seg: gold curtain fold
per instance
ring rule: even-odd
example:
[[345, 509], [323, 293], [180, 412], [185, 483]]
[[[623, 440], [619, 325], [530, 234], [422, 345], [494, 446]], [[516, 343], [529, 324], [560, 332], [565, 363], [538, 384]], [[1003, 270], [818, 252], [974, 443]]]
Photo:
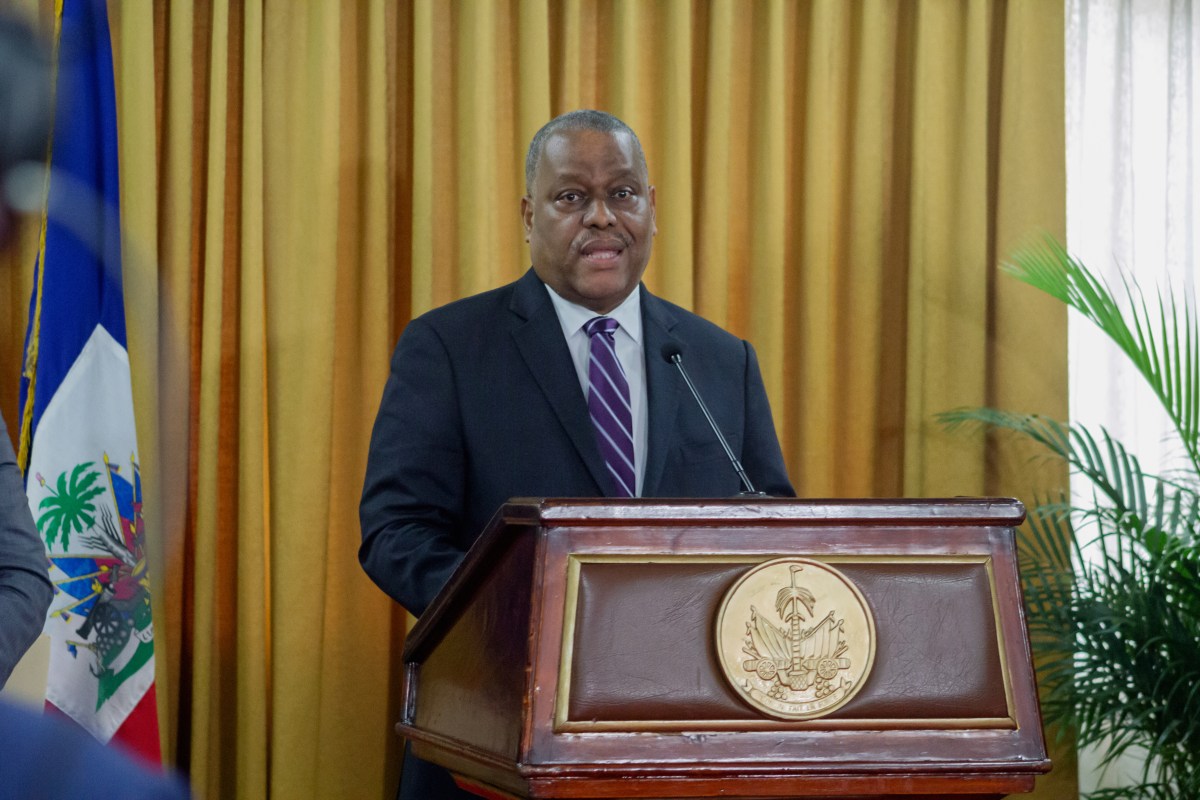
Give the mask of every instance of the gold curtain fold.
[[[113, 2], [122, 136], [122, 204], [134, 250], [152, 257], [126, 263], [126, 286], [145, 286], [127, 293], [143, 456], [159, 483], [161, 546], [157, 595], [160, 709], [168, 753], [190, 776], [198, 795], [210, 797], [338, 797], [380, 794], [396, 782], [394, 654], [402, 640], [404, 618], [357, 567], [357, 503], [370, 425], [397, 329], [393, 309], [398, 250], [397, 195], [398, 56], [402, 17], [389, 3], [276, 5], [174, 0], [136, 9]], [[139, 215], [138, 198], [158, 200]]]
[[[529, 264], [518, 216], [526, 144], [552, 115], [580, 106], [609, 109], [640, 132], [657, 189], [659, 234], [646, 280], [652, 289], [751, 340], [758, 350], [787, 462], [801, 496], [1017, 494], [1066, 483], [1064, 473], [1032, 474], [1024, 452], [982, 435], [947, 434], [931, 419], [938, 410], [981, 403], [1066, 417], [1066, 329], [1064, 309], [996, 273], [997, 260], [1027, 234], [1064, 231], [1062, 3], [991, 0], [662, 0], [488, 0], [269, 4], [258, 0], [110, 1], [116, 47], [128, 327], [155, 581], [160, 707], [167, 752], [204, 798], [391, 797], [397, 777], [396, 713], [404, 616], [358, 569], [357, 503], [370, 428], [396, 337], [412, 314], [516, 278]], [[27, 235], [0, 280], [6, 381], [0, 407], [11, 420], [30, 263]], [[1069, 769], [1043, 784], [1042, 797], [1065, 796], [1073, 779]]]

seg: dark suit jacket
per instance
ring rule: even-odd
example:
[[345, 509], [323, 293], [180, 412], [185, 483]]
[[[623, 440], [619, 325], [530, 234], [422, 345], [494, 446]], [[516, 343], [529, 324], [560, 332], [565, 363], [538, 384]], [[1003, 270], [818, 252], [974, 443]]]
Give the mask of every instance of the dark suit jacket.
[[[583, 393], [551, 299], [533, 270], [513, 284], [436, 309], [410, 322], [398, 343], [373, 433], [360, 511], [363, 539], [359, 559], [373, 580], [406, 609], [419, 616], [431, 602], [493, 514], [508, 498], [604, 496], [608, 482]], [[739, 479], [676, 369], [660, 357], [664, 344], [678, 344], [692, 378], [756, 487], [772, 495], [792, 496], [753, 347], [690, 312], [651, 295], [642, 287], [641, 296], [648, 403], [648, 436], [643, 497], [727, 497], [742, 490]], [[444, 770], [406, 755], [400, 798], [463, 798]]]
[[[374, 582], [417, 616], [427, 607], [497, 508], [513, 496], [604, 496], [608, 484], [582, 390], [557, 317], [544, 285], [532, 271], [513, 284], [436, 309], [410, 322], [397, 345], [372, 438], [360, 511], [363, 537], [359, 559]], [[688, 371], [756, 487], [772, 495], [793, 496], [752, 346], [691, 313], [649, 294], [641, 289], [648, 400], [648, 440], [643, 497], [726, 497], [740, 492], [740, 482], [677, 371], [659, 355], [665, 343], [680, 345]]]
[[48, 563], [42, 540], [35, 526], [24, 490], [22, 479], [3, 419], [0, 417], [0, 688], [4, 685], [17, 662], [42, 631], [47, 610], [52, 598], [52, 588], [48, 575]]

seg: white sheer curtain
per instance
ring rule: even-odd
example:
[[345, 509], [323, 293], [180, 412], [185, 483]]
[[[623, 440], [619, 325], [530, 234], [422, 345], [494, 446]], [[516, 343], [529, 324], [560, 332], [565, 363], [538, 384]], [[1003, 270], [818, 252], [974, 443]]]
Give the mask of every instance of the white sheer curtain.
[[[1196, 270], [1197, 174], [1193, 154], [1197, 152], [1197, 98], [1200, 33], [1198, 15], [1190, 0], [1066, 0], [1066, 92], [1068, 249], [1118, 289], [1122, 274], [1134, 276], [1150, 299], [1158, 288], [1173, 287], [1179, 296], [1193, 297]], [[1139, 457], [1147, 471], [1168, 469], [1181, 454], [1167, 439], [1169, 424], [1159, 402], [1116, 348], [1076, 315], [1069, 321], [1071, 420], [1091, 425], [1103, 425]], [[1132, 764], [1119, 764], [1100, 775], [1094, 754], [1080, 753], [1080, 791], [1118, 784]]]

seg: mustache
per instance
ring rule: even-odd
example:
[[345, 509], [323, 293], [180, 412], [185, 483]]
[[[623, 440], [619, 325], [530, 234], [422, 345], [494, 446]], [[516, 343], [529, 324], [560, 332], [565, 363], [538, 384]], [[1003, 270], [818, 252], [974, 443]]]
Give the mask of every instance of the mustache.
[[598, 243], [608, 245], [619, 244], [622, 249], [628, 249], [632, 244], [632, 238], [623, 232], [613, 232], [601, 235], [591, 235], [582, 240], [578, 240], [573, 243], [573, 249], [577, 252], [582, 253], [588, 247]]

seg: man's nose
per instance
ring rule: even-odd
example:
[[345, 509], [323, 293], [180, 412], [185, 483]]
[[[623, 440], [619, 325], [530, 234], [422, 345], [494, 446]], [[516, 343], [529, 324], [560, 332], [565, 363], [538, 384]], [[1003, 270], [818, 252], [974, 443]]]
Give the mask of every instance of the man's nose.
[[614, 221], [614, 216], [609, 208], [607, 207], [606, 198], [600, 197], [594, 199], [588, 204], [583, 222], [586, 226], [591, 227], [604, 228], [612, 225]]

